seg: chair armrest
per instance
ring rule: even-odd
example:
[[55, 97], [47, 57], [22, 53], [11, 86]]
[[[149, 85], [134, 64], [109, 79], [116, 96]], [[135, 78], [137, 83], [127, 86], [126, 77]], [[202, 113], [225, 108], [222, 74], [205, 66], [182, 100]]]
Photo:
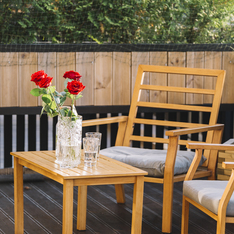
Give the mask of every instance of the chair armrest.
[[197, 142], [199, 143], [187, 143], [186, 147], [189, 149], [196, 149], [217, 150], [225, 150], [234, 151], [234, 145], [226, 144], [217, 144], [205, 143], [201, 143]]
[[223, 124], [215, 124], [217, 125], [212, 125], [208, 126], [210, 125], [200, 127], [192, 128], [188, 128], [172, 130], [166, 131], [166, 135], [169, 136], [174, 136], [185, 135], [190, 134], [203, 132], [217, 130], [221, 130], [225, 127], [224, 126]]
[[92, 126], [97, 125], [101, 125], [115, 123], [126, 122], [128, 120], [128, 116], [116, 116], [118, 117], [102, 118], [98, 119], [84, 120], [82, 122], [82, 127]]
[[[219, 144], [203, 143], [187, 143], [186, 147], [189, 149], [196, 149], [195, 156], [193, 160], [185, 178], [185, 180], [191, 180], [193, 177], [199, 165], [202, 155], [202, 151], [205, 150], [229, 150], [234, 151], [234, 145]], [[224, 168], [229, 169], [234, 169], [234, 162], [223, 162], [222, 165]]]

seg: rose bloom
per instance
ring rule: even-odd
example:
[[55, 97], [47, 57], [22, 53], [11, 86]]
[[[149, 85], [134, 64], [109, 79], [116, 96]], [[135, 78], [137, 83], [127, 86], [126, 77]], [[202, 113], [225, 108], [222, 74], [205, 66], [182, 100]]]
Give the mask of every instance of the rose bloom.
[[35, 82], [36, 85], [40, 85], [39, 84], [41, 80], [42, 79], [46, 77], [48, 75], [42, 70], [40, 71], [38, 71], [32, 74], [31, 77], [31, 81]]
[[82, 91], [84, 90], [85, 86], [83, 86], [83, 84], [79, 81], [73, 80], [72, 82], [68, 82], [67, 87], [68, 91], [72, 94], [77, 95]]
[[82, 76], [77, 72], [70, 70], [72, 71], [68, 71], [64, 73], [63, 77], [66, 78], [72, 79], [78, 81], [79, 81]]
[[53, 77], [45, 76], [47, 77], [42, 78], [39, 83], [40, 84], [38, 84], [40, 88], [46, 88], [50, 86], [52, 81]]

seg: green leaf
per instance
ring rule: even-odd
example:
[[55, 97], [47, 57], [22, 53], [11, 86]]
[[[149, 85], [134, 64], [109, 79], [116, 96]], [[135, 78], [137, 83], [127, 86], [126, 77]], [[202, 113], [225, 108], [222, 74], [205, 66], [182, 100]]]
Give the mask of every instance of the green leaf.
[[32, 94], [34, 96], [40, 96], [41, 95], [41, 91], [40, 88], [34, 88], [36, 89], [32, 89], [30, 92], [30, 94]]
[[66, 95], [64, 98], [63, 96], [60, 100], [60, 105], [62, 106], [66, 100]]
[[79, 98], [83, 97], [82, 94], [79, 94], [75, 96], [75, 100], [79, 99]]
[[46, 94], [42, 96], [42, 100], [47, 104], [51, 103], [52, 101], [51, 96], [48, 94]]
[[47, 94], [47, 90], [44, 88], [39, 89], [41, 90], [41, 94]]
[[55, 112], [57, 111], [57, 106], [55, 102], [53, 100], [50, 104], [50, 108]]
[[49, 87], [51, 92], [54, 93], [56, 91], [56, 87], [55, 86], [51, 86]]

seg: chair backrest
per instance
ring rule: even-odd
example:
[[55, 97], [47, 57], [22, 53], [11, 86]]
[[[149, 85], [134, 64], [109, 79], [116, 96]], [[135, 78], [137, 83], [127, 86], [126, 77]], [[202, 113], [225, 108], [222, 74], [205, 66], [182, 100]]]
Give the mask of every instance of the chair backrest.
[[[169, 141], [164, 136], [160, 137], [156, 137], [133, 135], [133, 132], [135, 124], [162, 126], [178, 128], [189, 128], [198, 127], [216, 124], [218, 116], [221, 99], [225, 77], [225, 70], [202, 69], [192, 68], [145, 65], [139, 65], [129, 113], [123, 144], [125, 146], [130, 146], [131, 141], [137, 141], [157, 143], [168, 143]], [[137, 118], [138, 107], [143, 107], [152, 108], [152, 113], [154, 108], [160, 109], [171, 110], [181, 112], [185, 111], [209, 113], [209, 120], [206, 125], [198, 123], [192, 123], [188, 120], [187, 122], [181, 121], [182, 122], [174, 121], [153, 119]], [[149, 84], [144, 84], [144, 75], [149, 72], [151, 75]], [[212, 142], [213, 132], [207, 132], [206, 141], [208, 143]], [[191, 142], [191, 140], [183, 140], [179, 140], [179, 145], [186, 145], [187, 142]], [[212, 105], [201, 105], [205, 103], [209, 103]], [[157, 85], [154, 85], [155, 80]]]

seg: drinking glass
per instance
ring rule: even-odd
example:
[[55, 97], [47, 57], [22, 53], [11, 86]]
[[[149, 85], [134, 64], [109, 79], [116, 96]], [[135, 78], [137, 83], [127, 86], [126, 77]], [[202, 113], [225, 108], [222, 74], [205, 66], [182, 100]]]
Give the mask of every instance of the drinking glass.
[[84, 165], [88, 167], [91, 167], [96, 165], [97, 160], [97, 156], [99, 143], [99, 139], [97, 138], [89, 137], [86, 137], [84, 138], [83, 139], [84, 158]]
[[99, 139], [99, 143], [97, 157], [97, 161], [99, 158], [99, 154], [100, 150], [101, 140], [102, 134], [99, 132], [87, 132], [85, 135], [86, 137], [97, 138]]

